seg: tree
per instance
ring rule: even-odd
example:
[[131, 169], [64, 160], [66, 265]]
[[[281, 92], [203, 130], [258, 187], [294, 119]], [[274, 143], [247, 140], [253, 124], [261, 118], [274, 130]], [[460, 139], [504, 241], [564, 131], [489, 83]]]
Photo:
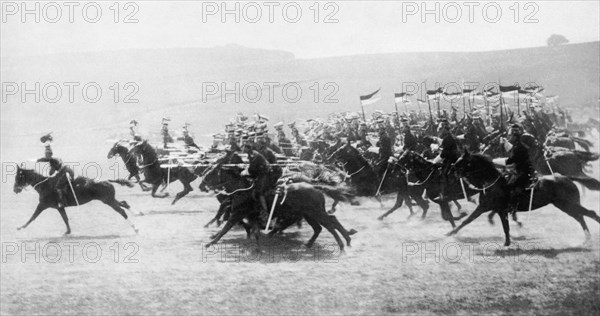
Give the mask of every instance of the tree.
[[552, 34], [547, 40], [547, 45], [553, 47], [569, 43], [569, 41], [565, 36], [558, 34]]

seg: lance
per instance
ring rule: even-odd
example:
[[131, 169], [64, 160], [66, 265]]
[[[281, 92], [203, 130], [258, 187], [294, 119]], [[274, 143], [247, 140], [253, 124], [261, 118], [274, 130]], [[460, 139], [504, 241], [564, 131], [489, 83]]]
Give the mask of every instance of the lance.
[[274, 198], [272, 204], [271, 208], [267, 222], [265, 229], [265, 232], [269, 231], [269, 229], [272, 218], [279, 194], [279, 190], [277, 190]]
[[77, 206], [81, 206], [80, 205], [78, 201], [77, 197], [72, 184], [70, 175], [68, 172], [64, 175], [67, 177], [67, 181], [69, 185], [72, 192], [74, 198], [76, 202]]

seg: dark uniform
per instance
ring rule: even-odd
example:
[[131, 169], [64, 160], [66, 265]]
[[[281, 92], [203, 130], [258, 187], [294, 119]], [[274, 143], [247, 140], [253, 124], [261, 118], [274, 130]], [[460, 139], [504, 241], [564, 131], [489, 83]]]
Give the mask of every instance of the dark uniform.
[[514, 164], [516, 173], [509, 179], [508, 184], [511, 189], [510, 196], [510, 202], [516, 202], [518, 197], [528, 186], [535, 171], [530, 159], [529, 148], [524, 139], [525, 134], [521, 135], [518, 134], [513, 136], [513, 146], [510, 151], [510, 157], [506, 160], [506, 164]]
[[67, 166], [62, 164], [60, 160], [56, 158], [49, 158], [51, 159], [44, 160], [40, 159], [39, 161], [45, 161], [49, 162], [50, 168], [50, 174], [52, 175], [49, 181], [52, 183], [58, 195], [58, 199], [59, 203], [58, 207], [63, 207], [66, 205], [66, 201], [64, 197], [67, 192], [71, 188], [68, 188], [69, 180], [67, 179], [67, 175], [72, 181], [74, 178], [74, 173], [72, 169]]
[[163, 123], [161, 130], [161, 134], [163, 137], [163, 146], [166, 150], [167, 146], [167, 143], [172, 143], [173, 141], [172, 137], [170, 136], [167, 123]]
[[255, 198], [257, 198], [260, 203], [261, 209], [261, 217], [265, 217], [268, 216], [267, 203], [266, 204], [265, 194], [269, 188], [269, 179], [270, 165], [266, 158], [256, 150], [251, 149], [250, 145], [246, 144], [245, 149], [248, 155], [249, 163], [248, 172], [250, 177], [254, 179], [254, 190]]
[[412, 151], [416, 148], [418, 144], [417, 139], [411, 132], [410, 128], [407, 126], [404, 130], [404, 135], [403, 133], [404, 139], [404, 143], [403, 150], [405, 151], [409, 150]]

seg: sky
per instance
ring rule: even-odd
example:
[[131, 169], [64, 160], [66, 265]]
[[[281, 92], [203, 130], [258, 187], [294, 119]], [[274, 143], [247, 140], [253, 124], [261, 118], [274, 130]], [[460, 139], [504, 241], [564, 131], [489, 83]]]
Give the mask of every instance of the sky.
[[[24, 9], [20, 1], [2, 1], [1, 46], [0, 51], [3, 56], [34, 55], [53, 53], [148, 48], [212, 47], [233, 44], [254, 48], [285, 50], [294, 53], [297, 58], [313, 58], [348, 55], [403, 52], [450, 51], [483, 51], [542, 46], [551, 34], [562, 34], [572, 43], [598, 41], [600, 37], [600, 0], [586, 1], [329, 1], [262, 2], [222, 1], [141, 1], [121, 2], [115, 7], [113, 1], [82, 2], [72, 8], [61, 2], [27, 2]], [[39, 23], [34, 13], [23, 14], [25, 8], [38, 14]], [[101, 13], [95, 14], [99, 6]]]

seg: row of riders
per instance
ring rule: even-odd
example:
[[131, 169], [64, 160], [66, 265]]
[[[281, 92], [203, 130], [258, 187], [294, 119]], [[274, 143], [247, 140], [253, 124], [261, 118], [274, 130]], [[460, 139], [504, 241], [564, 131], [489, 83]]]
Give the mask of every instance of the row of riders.
[[[311, 246], [323, 226], [331, 232], [343, 250], [343, 245], [335, 232], [339, 231], [349, 244], [353, 230], [346, 231], [333, 215], [325, 213], [324, 193], [334, 199], [333, 212], [338, 202], [356, 203], [355, 196], [378, 197], [387, 193], [398, 193], [395, 206], [378, 218], [382, 219], [406, 202], [413, 216], [412, 200], [422, 207], [424, 218], [429, 205], [423, 196], [440, 205], [442, 217], [452, 223], [454, 233], [485, 211], [499, 213], [509, 245], [507, 213], [534, 209], [552, 203], [580, 222], [587, 233], [583, 215], [588, 216], [600, 222], [598, 214], [581, 207], [575, 180], [591, 190], [600, 190], [600, 182], [586, 175], [583, 170], [589, 161], [598, 160], [598, 155], [588, 151], [592, 143], [557, 127], [556, 120], [543, 111], [525, 111], [519, 119], [511, 114], [508, 123], [495, 115], [485, 120], [477, 115], [465, 115], [460, 121], [455, 114], [439, 113], [438, 119], [413, 112], [400, 116], [377, 111], [369, 121], [362, 120], [356, 113], [334, 113], [325, 121], [318, 119], [308, 120], [302, 133], [295, 122], [288, 124], [293, 138], [287, 139], [283, 123], [274, 124], [278, 142], [273, 143], [267, 131], [267, 120], [261, 116], [253, 123], [240, 115], [226, 126], [225, 146], [213, 146], [212, 151], [222, 151], [221, 156], [209, 164], [203, 162], [193, 167], [179, 166], [170, 169], [168, 173], [160, 166], [159, 151], [141, 138], [136, 129], [137, 121], [131, 121], [130, 133], [132, 137], [131, 149], [116, 142], [109, 154], [109, 158], [117, 154], [123, 158], [131, 178], [135, 176], [144, 190], [143, 182], [152, 185], [152, 196], [167, 197], [155, 193], [161, 184], [179, 180], [185, 187], [174, 199], [172, 204], [193, 190], [190, 183], [199, 177], [204, 177], [200, 189], [204, 191], [215, 190], [221, 206], [215, 220], [226, 219], [227, 223], [211, 242], [216, 242], [234, 225], [242, 223], [250, 234], [265, 224], [271, 209], [275, 209], [279, 223], [271, 233], [282, 230], [304, 218], [316, 232], [307, 244]], [[25, 227], [40, 214], [39, 208], [57, 207], [70, 231], [63, 207], [79, 204], [77, 191], [85, 191], [95, 184], [74, 177], [73, 172], [53, 157], [50, 145], [53, 137], [49, 134], [40, 139], [46, 146], [46, 156], [39, 160], [49, 162], [52, 168], [45, 205], [38, 208]], [[448, 203], [476, 194], [480, 195], [478, 208], [456, 229], [454, 221], [467, 215], [453, 216]], [[301, 165], [322, 166], [321, 170], [342, 175], [339, 181], [329, 181], [312, 173], [308, 175]], [[114, 200], [114, 187], [104, 202], [127, 217], [120, 207], [128, 204]], [[163, 119], [162, 135], [164, 149], [173, 141], [168, 132], [168, 119]], [[200, 149], [189, 135], [186, 123], [182, 139], [187, 149]], [[23, 179], [28, 171], [20, 168], [14, 190], [19, 192], [26, 183]], [[493, 172], [511, 165], [509, 176]], [[298, 159], [295, 164], [281, 163], [285, 157]], [[498, 174], [497, 179], [481, 180], [491, 174]], [[128, 181], [118, 179], [112, 182], [130, 185]], [[544, 196], [554, 189], [553, 199]], [[575, 144], [585, 149], [575, 151]], [[140, 182], [140, 170], [145, 176]], [[283, 201], [276, 200], [283, 195]]]

